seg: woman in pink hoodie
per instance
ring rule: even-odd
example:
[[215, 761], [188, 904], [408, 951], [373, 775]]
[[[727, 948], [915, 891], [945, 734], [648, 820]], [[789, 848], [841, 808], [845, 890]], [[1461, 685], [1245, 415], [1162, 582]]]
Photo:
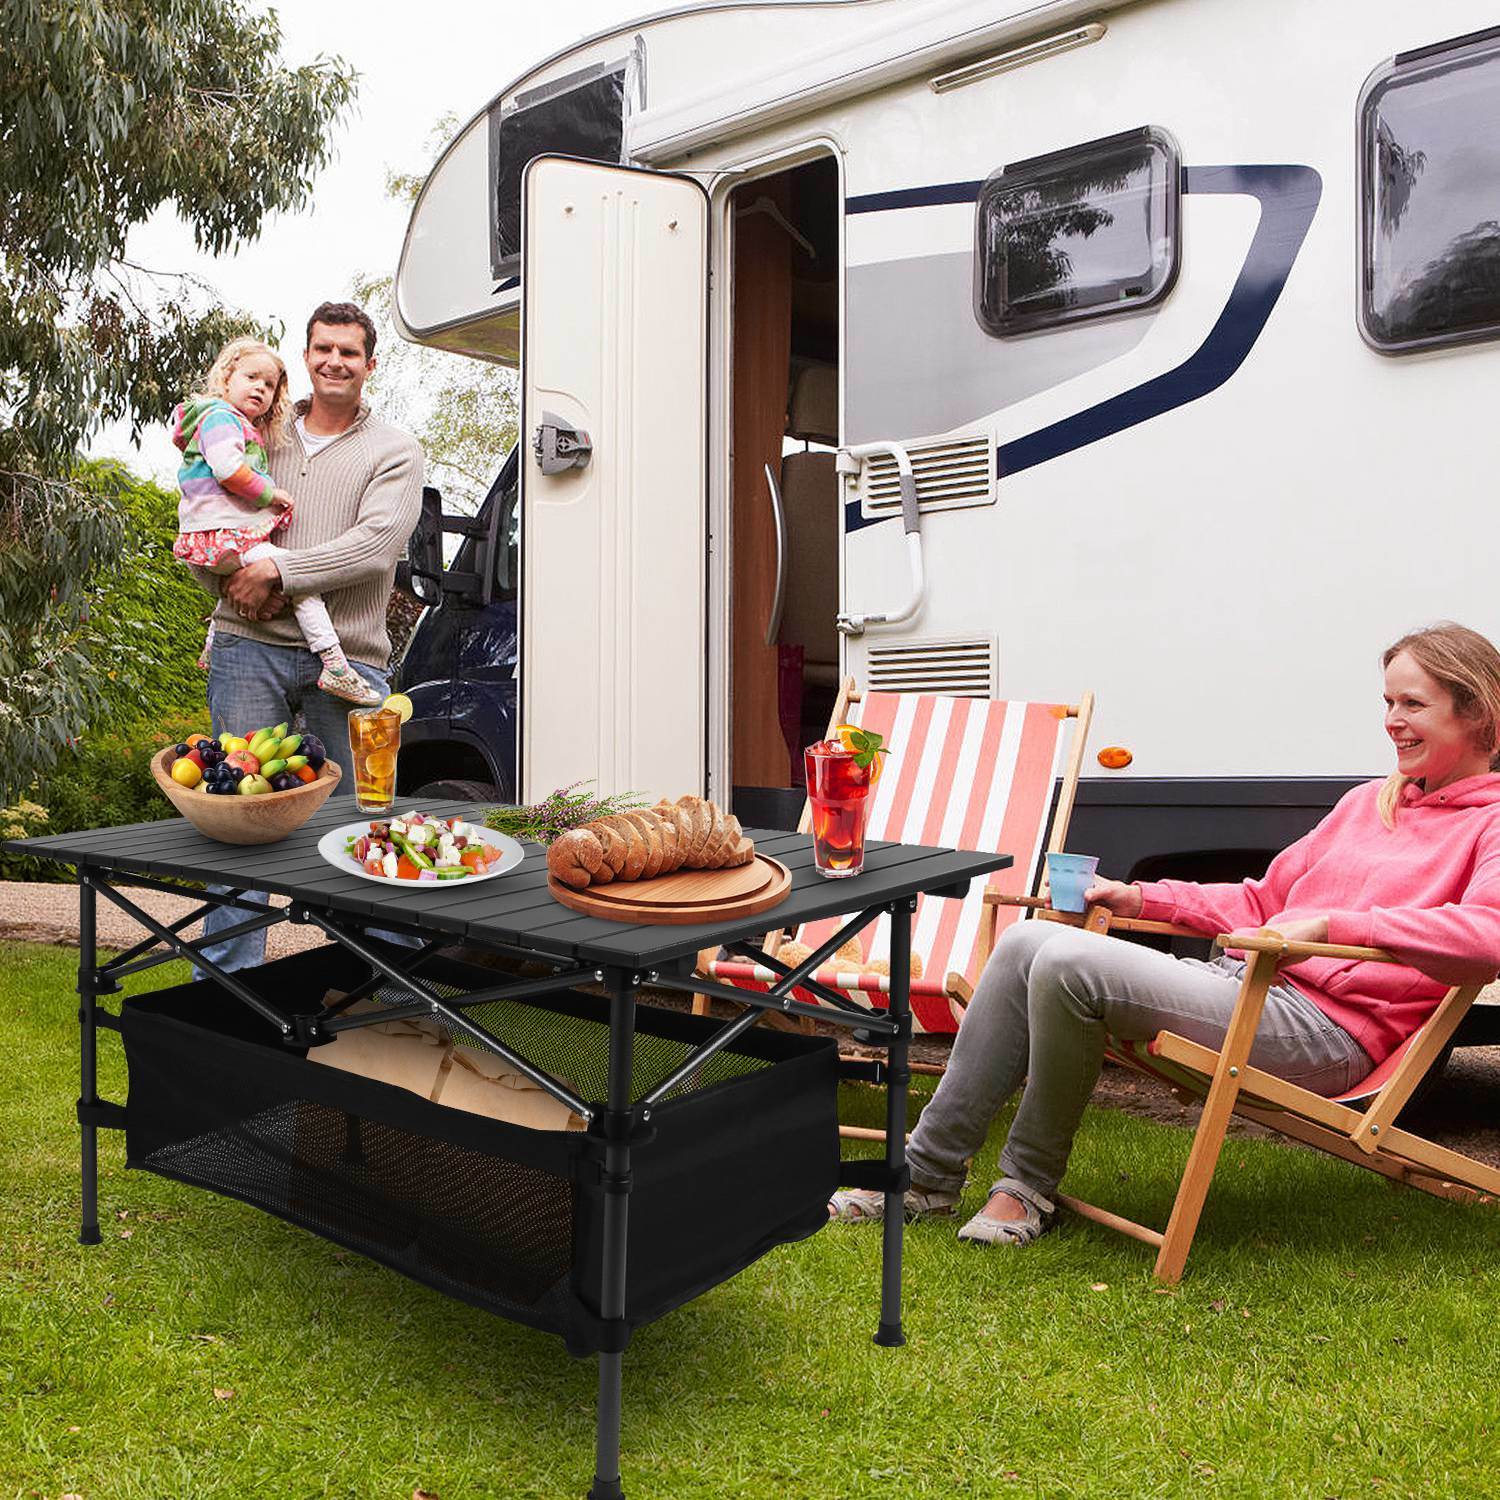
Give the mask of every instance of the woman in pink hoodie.
[[[1385, 948], [1399, 965], [1315, 957], [1283, 968], [1267, 997], [1250, 1064], [1326, 1095], [1354, 1087], [1426, 1020], [1450, 985], [1492, 978], [1500, 967], [1500, 721], [1500, 654], [1486, 638], [1459, 625], [1442, 624], [1404, 636], [1384, 653], [1386, 730], [1395, 748], [1396, 768], [1386, 780], [1357, 786], [1310, 833], [1277, 856], [1262, 879], [1235, 884], [1097, 881], [1085, 898], [1120, 916], [1179, 922], [1207, 935], [1269, 927], [1291, 940]], [[997, 1110], [1026, 1081], [989, 1201], [958, 1233], [980, 1243], [1028, 1244], [1047, 1228], [1077, 1126], [1102, 1064], [1105, 1036], [1144, 1041], [1165, 1028], [1215, 1048], [1223, 1041], [1245, 963], [1226, 954], [1209, 961], [1185, 959], [1049, 922], [1031, 921], [1007, 929], [980, 980], [955, 1042], [950, 1065], [908, 1144], [910, 1217], [953, 1216], [971, 1157], [981, 1148]], [[845, 1220], [878, 1220], [885, 1196], [865, 1189], [836, 1194], [830, 1212]]]

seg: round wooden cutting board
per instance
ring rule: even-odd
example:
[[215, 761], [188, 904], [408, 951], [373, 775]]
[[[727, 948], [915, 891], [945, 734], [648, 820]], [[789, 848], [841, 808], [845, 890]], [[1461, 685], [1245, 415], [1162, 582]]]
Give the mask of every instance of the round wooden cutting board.
[[784, 864], [759, 853], [750, 864], [727, 870], [684, 870], [649, 880], [612, 882], [578, 891], [549, 876], [548, 889], [559, 902], [580, 913], [630, 923], [682, 925], [758, 914], [779, 903], [790, 890], [791, 874]]

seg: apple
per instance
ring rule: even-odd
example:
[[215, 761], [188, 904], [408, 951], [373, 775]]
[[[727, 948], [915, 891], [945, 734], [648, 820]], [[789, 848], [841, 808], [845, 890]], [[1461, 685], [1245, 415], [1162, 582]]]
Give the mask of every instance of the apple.
[[260, 770], [260, 760], [246, 748], [241, 748], [227, 756], [227, 763], [243, 771], [248, 775], [256, 775]]

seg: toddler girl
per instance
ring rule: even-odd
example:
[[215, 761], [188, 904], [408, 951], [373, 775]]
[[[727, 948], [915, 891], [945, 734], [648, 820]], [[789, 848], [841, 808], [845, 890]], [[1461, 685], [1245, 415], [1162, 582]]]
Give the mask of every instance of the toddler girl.
[[[275, 486], [268, 473], [267, 449], [285, 440], [288, 422], [287, 373], [281, 358], [263, 342], [248, 337], [232, 340], [218, 355], [208, 375], [205, 394], [191, 396], [173, 413], [173, 441], [184, 455], [180, 471], [179, 533], [173, 547], [175, 557], [223, 576], [248, 563], [282, 554], [268, 539], [291, 520], [293, 497]], [[310, 649], [323, 659], [317, 687], [361, 706], [381, 703], [383, 697], [349, 664], [321, 597], [312, 594], [293, 601], [294, 615]], [[207, 667], [215, 633], [211, 623], [199, 665]]]

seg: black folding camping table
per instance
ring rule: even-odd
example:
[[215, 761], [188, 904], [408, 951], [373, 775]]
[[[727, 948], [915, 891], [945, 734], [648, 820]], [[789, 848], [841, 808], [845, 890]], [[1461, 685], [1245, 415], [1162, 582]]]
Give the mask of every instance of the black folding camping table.
[[[620, 1496], [621, 1360], [632, 1330], [734, 1274], [773, 1246], [808, 1236], [826, 1223], [826, 1200], [839, 1183], [886, 1191], [878, 1344], [901, 1345], [902, 1224], [908, 1072], [910, 919], [918, 894], [962, 897], [973, 878], [1010, 865], [1010, 856], [872, 842], [861, 876], [832, 882], [815, 873], [808, 836], [751, 830], [758, 849], [790, 867], [793, 887], [772, 912], [692, 926], [628, 925], [574, 913], [550, 896], [539, 850], [510, 874], [481, 882], [389, 887], [334, 868], [317, 853], [318, 837], [355, 816], [348, 799], [335, 799], [288, 839], [272, 846], [226, 847], [178, 820], [8, 842], [6, 848], [76, 866], [80, 888], [82, 1242], [99, 1243], [96, 1141], [100, 1128], [126, 1131], [127, 1163], [252, 1203], [477, 1306], [560, 1335], [572, 1353], [599, 1355], [594, 1500]], [[308, 1061], [308, 1053], [346, 1030], [399, 1017], [426, 1018], [458, 1043], [486, 1049], [572, 1111], [586, 1129], [538, 1130], [448, 1108], [401, 1088]], [[242, 909], [244, 918], [214, 940], [288, 921], [318, 927], [333, 943], [251, 970], [226, 973], [181, 934], [217, 904]], [[890, 1008], [872, 1013], [811, 977], [850, 936], [887, 913], [890, 918]], [[885, 1086], [887, 1133], [883, 1160], [839, 1162], [836, 1105], [838, 1078], [854, 1076]], [[762, 952], [751, 940], [768, 929], [857, 912], [795, 969]], [[755, 959], [781, 977], [763, 995], [691, 977], [697, 952], [712, 946]], [[834, 1038], [756, 1027], [769, 1011], [843, 1024], [876, 1050], [877, 1062], [840, 1061]], [[103, 1007], [123, 977], [181, 956], [208, 977]], [[96, 1090], [96, 1028], [120, 1032], [130, 1073], [127, 1104], [101, 1101]], [[95, 948], [98, 895], [127, 912], [148, 936], [102, 965]], [[125, 894], [132, 888], [182, 891], [168, 880], [211, 883], [194, 912], [166, 925]], [[640, 988], [722, 996], [745, 1008], [729, 1021], [636, 1003]], [[288, 896], [288, 906], [269, 909], [244, 897], [252, 889]], [[471, 803], [414, 803], [440, 816], [473, 812]], [[366, 928], [417, 938], [412, 948], [372, 938]], [[523, 962], [520, 976], [483, 961], [486, 954]], [[799, 987], [827, 1003], [814, 1006], [793, 997]]]

